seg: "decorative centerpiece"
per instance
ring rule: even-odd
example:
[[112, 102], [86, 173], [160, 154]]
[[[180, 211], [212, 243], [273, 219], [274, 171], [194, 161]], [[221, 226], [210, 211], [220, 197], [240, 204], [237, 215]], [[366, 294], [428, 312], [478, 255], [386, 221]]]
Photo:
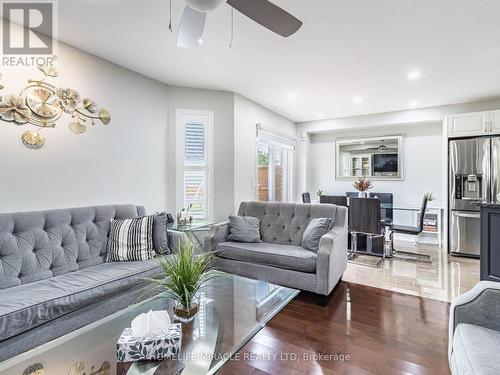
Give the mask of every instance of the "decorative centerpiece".
[[363, 198], [367, 197], [367, 190], [371, 189], [373, 186], [373, 181], [365, 178], [366, 177], [359, 177], [357, 181], [353, 182], [353, 186], [357, 191], [358, 189], [358, 197]]
[[319, 199], [323, 194], [323, 190], [319, 189], [316, 194], [317, 194], [318, 198]]
[[162, 258], [159, 262], [162, 269], [163, 279], [149, 279], [165, 290], [175, 300], [174, 309], [174, 315], [182, 321], [188, 321], [192, 319], [198, 311], [198, 304], [195, 302], [198, 294], [203, 287], [205, 283], [214, 278], [222, 275], [222, 273], [212, 268], [214, 256], [214, 252], [197, 252], [192, 243], [188, 240], [180, 241], [177, 254], [170, 258]]

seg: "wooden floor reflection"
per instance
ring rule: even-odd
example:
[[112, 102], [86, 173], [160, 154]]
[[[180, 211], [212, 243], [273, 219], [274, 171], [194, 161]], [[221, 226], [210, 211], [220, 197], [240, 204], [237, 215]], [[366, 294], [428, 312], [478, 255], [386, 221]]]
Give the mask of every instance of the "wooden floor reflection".
[[314, 296], [302, 293], [239, 351], [237, 358], [226, 365], [218, 374], [243, 374], [276, 374], [351, 374], [355, 375], [374, 374], [388, 375], [393, 374], [449, 374], [447, 358], [447, 332], [449, 303], [362, 285], [342, 282], [325, 308], [314, 304]]

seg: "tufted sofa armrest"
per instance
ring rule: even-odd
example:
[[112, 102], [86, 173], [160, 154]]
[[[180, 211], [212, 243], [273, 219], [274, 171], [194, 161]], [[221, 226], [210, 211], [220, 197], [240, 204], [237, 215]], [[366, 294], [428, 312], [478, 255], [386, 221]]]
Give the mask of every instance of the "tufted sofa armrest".
[[319, 249], [317, 255], [316, 268], [317, 288], [316, 293], [324, 295], [328, 295], [333, 289], [342, 276], [347, 266], [347, 226], [345, 225], [335, 227], [321, 238]]
[[471, 324], [488, 328], [500, 331], [500, 283], [488, 281], [480, 281], [470, 290], [454, 299], [450, 308], [449, 329], [449, 356], [451, 357], [454, 332], [459, 323], [464, 323]]
[[204, 243], [204, 251], [216, 251], [218, 244], [226, 241], [227, 236], [229, 233], [229, 225], [228, 221], [223, 222], [212, 225], [209, 232], [205, 238]]

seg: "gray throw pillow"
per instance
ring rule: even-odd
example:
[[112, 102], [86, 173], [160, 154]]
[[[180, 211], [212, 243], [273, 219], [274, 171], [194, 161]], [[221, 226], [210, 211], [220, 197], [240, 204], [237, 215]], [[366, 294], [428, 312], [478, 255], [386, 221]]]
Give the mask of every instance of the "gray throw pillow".
[[310, 222], [306, 228], [303, 233], [302, 242], [302, 247], [306, 249], [314, 252], [318, 252], [321, 237], [328, 231], [330, 227], [331, 219], [327, 218], [313, 218]]
[[255, 217], [230, 215], [229, 218], [229, 230], [230, 232], [227, 238], [230, 241], [250, 243], [261, 242], [260, 230], [260, 219]]
[[153, 232], [153, 241], [155, 252], [159, 254], [170, 254], [170, 250], [168, 244], [167, 226], [168, 222], [167, 217], [167, 212], [162, 212], [154, 215]]

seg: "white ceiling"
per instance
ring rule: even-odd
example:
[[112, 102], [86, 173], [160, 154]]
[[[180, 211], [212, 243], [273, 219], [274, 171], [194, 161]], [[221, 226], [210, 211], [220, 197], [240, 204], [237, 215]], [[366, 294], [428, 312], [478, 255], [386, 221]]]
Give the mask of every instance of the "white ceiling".
[[[226, 4], [208, 15], [203, 45], [195, 49], [176, 48], [176, 34], [168, 31], [168, 0], [59, 0], [59, 36], [61, 40], [105, 59], [163, 82], [178, 85], [234, 91], [258, 102], [297, 122], [316, 119], [321, 116], [336, 117], [408, 109], [411, 101], [417, 107], [423, 107], [477, 100], [500, 95], [500, 0], [273, 0], [276, 4], [286, 9], [305, 23], [293, 37], [283, 39], [236, 12], [235, 49], [228, 48], [230, 8]], [[183, 0], [172, 0], [174, 27], [178, 26], [184, 4]], [[421, 78], [415, 82], [406, 78], [409, 72], [416, 69], [421, 70]], [[354, 96], [362, 96], [362, 103], [353, 103]], [[288, 100], [289, 93], [297, 93], [296, 100]]]

